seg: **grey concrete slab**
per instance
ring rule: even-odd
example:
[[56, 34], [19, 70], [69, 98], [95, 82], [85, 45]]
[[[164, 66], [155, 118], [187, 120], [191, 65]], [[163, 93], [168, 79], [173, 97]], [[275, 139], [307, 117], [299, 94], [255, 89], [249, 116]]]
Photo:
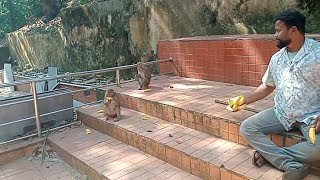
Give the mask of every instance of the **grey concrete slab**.
[[[11, 69], [11, 64], [6, 64], [5, 62], [4, 67], [4, 83], [10, 83], [14, 82], [12, 68]], [[6, 87], [6, 89], [5, 87], [6, 91], [14, 91], [14, 86], [10, 86], [12, 87]]]
[[[57, 67], [48, 67], [48, 76], [56, 76], [58, 74], [58, 70]], [[54, 89], [56, 86], [56, 84], [59, 82], [56, 80], [51, 80], [49, 81], [48, 82], [48, 89], [49, 91]]]

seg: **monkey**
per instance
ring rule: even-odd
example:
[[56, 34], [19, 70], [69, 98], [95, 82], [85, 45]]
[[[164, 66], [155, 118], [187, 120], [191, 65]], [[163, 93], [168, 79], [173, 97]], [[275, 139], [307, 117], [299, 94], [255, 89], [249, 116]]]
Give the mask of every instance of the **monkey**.
[[150, 85], [151, 77], [151, 72], [149, 68], [144, 64], [142, 62], [138, 62], [137, 64], [137, 68], [138, 74], [136, 74], [135, 79], [136, 80], [138, 81], [139, 85], [138, 90], [141, 90], [148, 89], [149, 83]]
[[105, 94], [104, 105], [104, 115], [106, 118], [107, 121], [110, 118], [114, 118], [114, 122], [116, 122], [120, 120], [121, 119], [120, 108], [120, 101], [118, 97], [118, 96], [113, 89], [108, 89]]

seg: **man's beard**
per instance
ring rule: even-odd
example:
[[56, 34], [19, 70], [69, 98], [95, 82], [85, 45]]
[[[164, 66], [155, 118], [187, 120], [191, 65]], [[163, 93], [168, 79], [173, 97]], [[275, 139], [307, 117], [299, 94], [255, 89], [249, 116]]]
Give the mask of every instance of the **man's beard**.
[[286, 40], [283, 40], [277, 39], [277, 46], [280, 50], [281, 49], [288, 46], [291, 42], [291, 40], [290, 39]]

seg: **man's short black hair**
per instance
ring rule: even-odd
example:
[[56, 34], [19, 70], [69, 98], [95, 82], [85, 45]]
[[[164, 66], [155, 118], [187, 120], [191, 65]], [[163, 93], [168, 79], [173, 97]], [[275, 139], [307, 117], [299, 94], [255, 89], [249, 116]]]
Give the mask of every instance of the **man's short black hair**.
[[286, 23], [287, 28], [292, 28], [290, 27], [296, 26], [299, 31], [304, 34], [305, 34], [305, 27], [306, 17], [298, 11], [296, 10], [286, 10], [284, 11], [279, 13], [275, 18], [274, 22], [280, 20]]

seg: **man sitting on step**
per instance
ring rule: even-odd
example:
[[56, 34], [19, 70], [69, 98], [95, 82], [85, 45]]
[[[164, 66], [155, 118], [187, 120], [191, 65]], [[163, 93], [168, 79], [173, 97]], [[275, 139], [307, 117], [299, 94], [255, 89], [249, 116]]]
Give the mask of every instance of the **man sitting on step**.
[[[305, 22], [306, 18], [296, 10], [286, 10], [275, 17], [275, 35], [277, 46], [280, 50], [272, 56], [270, 63], [262, 79], [262, 84], [251, 94], [247, 96], [241, 96], [230, 99], [232, 110], [238, 110], [242, 108], [246, 105], [264, 98], [275, 90], [275, 106], [265, 110], [243, 121], [240, 127], [241, 134], [256, 151], [253, 156], [252, 161], [255, 166], [261, 167], [268, 161], [276, 167], [285, 171], [281, 179], [288, 180], [300, 180], [308, 175], [310, 168], [306, 163], [310, 161], [320, 161], [320, 137], [318, 133], [320, 130], [320, 43], [314, 40], [305, 37]], [[296, 144], [290, 147], [279, 148], [268, 137], [269, 134], [275, 134], [291, 130], [292, 128], [299, 129], [302, 133], [307, 141]], [[232, 102], [238, 103], [233, 106]], [[317, 131], [311, 131], [312, 129]]]

